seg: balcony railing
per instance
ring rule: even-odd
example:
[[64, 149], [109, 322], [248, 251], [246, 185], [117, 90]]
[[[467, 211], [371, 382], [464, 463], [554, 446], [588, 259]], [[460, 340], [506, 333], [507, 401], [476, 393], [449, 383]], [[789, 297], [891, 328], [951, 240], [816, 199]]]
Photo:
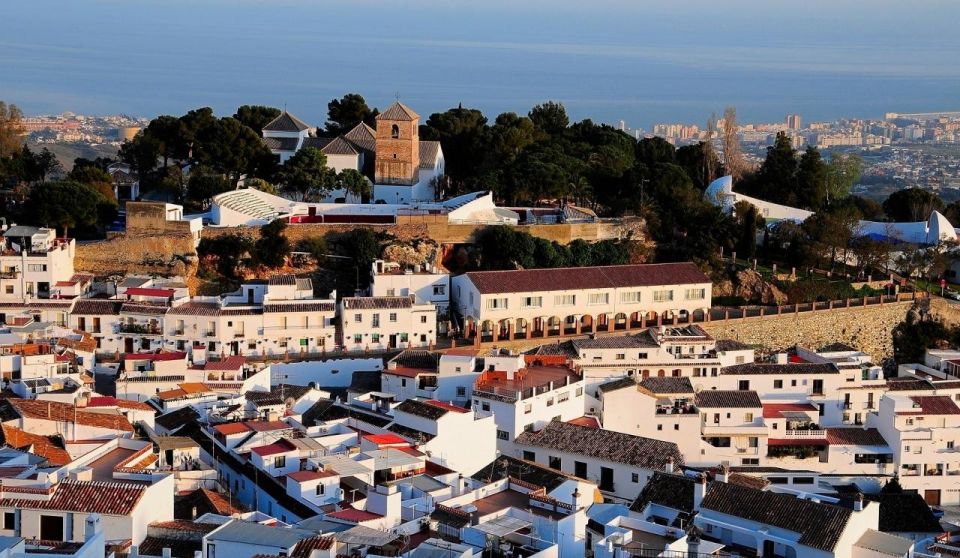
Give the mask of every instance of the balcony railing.
[[788, 430], [784, 431], [785, 438], [798, 439], [815, 439], [826, 438], [827, 433], [826, 430], [804, 430], [801, 429], [797, 430]]
[[209, 337], [215, 337], [216, 335], [216, 331], [210, 330], [204, 332], [204, 336]]
[[118, 333], [124, 333], [146, 335], [162, 335], [162, 329], [158, 326], [145, 324], [129, 323], [120, 323], [117, 328]]

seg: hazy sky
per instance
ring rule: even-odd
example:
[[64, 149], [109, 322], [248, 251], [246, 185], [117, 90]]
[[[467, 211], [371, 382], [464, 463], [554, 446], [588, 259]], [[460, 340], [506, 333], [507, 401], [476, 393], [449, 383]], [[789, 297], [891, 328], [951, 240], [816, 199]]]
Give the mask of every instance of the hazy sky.
[[845, 116], [880, 117], [884, 111], [960, 110], [960, 33], [960, 2], [952, 1], [765, 1], [486, 1], [134, 0], [32, 0], [7, 3], [0, 18], [0, 99], [20, 105], [28, 114], [70, 111], [87, 113], [178, 114], [199, 106], [212, 106], [218, 113], [231, 114], [239, 104], [258, 103], [283, 106], [316, 125], [325, 120], [326, 102], [347, 92], [360, 92], [374, 105], [384, 106], [397, 95], [424, 115], [462, 103], [485, 110], [490, 118], [503, 111], [523, 112], [547, 98], [563, 101], [573, 117], [645, 126], [661, 121], [703, 122], [709, 113], [735, 104], [743, 121], [781, 120], [787, 112], [799, 112], [807, 119]]

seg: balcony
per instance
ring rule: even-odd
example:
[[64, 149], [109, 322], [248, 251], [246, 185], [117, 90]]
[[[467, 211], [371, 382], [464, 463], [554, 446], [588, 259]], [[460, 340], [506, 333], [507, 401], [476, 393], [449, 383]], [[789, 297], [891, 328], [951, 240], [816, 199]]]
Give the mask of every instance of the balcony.
[[176, 328], [171, 331], [171, 335], [182, 336], [186, 333], [185, 332], [184, 328]]
[[233, 337], [236, 338], [241, 338], [245, 337], [245, 333], [242, 331], [237, 331], [239, 332], [234, 332]]
[[122, 333], [144, 335], [162, 335], [162, 329], [157, 325], [149, 324], [127, 323], [120, 323], [117, 328], [117, 333]]
[[783, 432], [784, 436], [783, 437], [787, 439], [825, 439], [827, 435], [826, 430], [818, 429], [796, 429], [792, 430], [787, 430]]
[[758, 447], [736, 447], [737, 454], [744, 455], [758, 455]]
[[5, 271], [0, 272], [0, 279], [17, 279], [19, 276], [19, 271], [15, 270]]
[[212, 330], [207, 330], [209, 331], [206, 331], [202, 334], [206, 337], [216, 337], [216, 331]]

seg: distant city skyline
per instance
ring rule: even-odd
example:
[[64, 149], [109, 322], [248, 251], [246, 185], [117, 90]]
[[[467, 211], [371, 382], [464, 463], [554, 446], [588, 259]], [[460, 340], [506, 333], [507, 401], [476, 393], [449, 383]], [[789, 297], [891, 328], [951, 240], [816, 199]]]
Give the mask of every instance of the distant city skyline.
[[314, 3], [303, 1], [214, 0], [128, 3], [115, 0], [96, 0], [79, 5], [61, 0], [40, 0], [7, 6], [0, 27], [0, 98], [17, 104], [30, 114], [49, 113], [124, 114], [151, 117], [210, 105], [219, 114], [230, 114], [242, 103], [284, 107], [315, 125], [325, 122], [327, 101], [349, 92], [362, 93], [373, 106], [386, 106], [397, 95], [426, 115], [459, 105], [481, 109], [491, 119], [504, 110], [524, 113], [535, 104], [552, 99], [565, 103], [572, 117], [649, 129], [658, 122], [704, 123], [710, 114], [735, 105], [743, 122], [782, 122], [786, 114], [801, 114], [805, 122], [840, 118], [882, 118], [885, 112], [955, 110], [960, 89], [960, 40], [952, 29], [960, 10], [954, 2], [928, 2], [907, 6], [891, 1], [875, 2], [868, 11], [856, 3], [815, 0], [798, 11], [753, 0], [713, 3], [697, 0], [675, 5], [615, 0], [598, 7], [570, 1], [511, 3], [408, 2], [401, 5], [377, 1]]

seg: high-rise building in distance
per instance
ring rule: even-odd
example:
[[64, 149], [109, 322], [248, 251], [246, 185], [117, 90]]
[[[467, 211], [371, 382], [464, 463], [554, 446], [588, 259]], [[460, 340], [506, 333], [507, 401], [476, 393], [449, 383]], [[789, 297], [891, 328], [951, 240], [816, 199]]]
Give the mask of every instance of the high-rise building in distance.
[[801, 116], [797, 114], [790, 114], [785, 117], [785, 125], [787, 129], [797, 130], [801, 129]]

